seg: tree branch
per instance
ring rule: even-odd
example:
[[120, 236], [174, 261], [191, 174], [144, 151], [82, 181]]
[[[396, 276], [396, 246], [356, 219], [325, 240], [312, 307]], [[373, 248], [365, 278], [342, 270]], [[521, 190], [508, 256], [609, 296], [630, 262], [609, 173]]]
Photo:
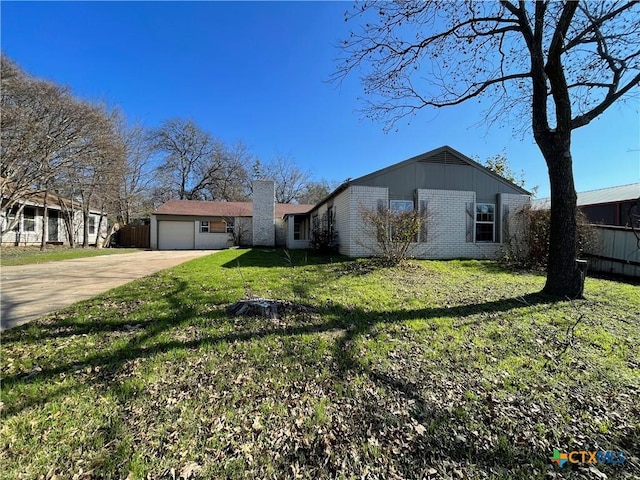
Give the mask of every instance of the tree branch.
[[632, 89], [640, 84], [640, 72], [624, 86], [615, 92], [610, 92], [601, 103], [586, 113], [575, 117], [571, 122], [571, 127], [573, 130], [588, 124], [599, 115], [601, 114], [616, 101]]

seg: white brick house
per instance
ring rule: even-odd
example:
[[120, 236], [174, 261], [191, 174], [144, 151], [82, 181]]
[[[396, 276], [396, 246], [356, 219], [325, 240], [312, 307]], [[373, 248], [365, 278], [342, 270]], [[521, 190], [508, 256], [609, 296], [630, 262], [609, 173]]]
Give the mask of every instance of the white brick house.
[[[392, 209], [401, 204], [403, 208], [424, 209], [428, 214], [426, 235], [422, 234], [412, 246], [411, 255], [420, 258], [496, 258], [509, 233], [521, 228], [516, 213], [530, 201], [529, 192], [488, 170], [476, 162], [447, 146], [440, 148], [344, 183], [308, 213], [310, 229], [319, 224], [334, 232], [339, 252], [351, 257], [370, 256], [376, 253], [376, 237], [368, 232], [362, 214], [363, 209], [374, 211], [381, 206]], [[287, 245], [291, 248], [305, 248], [309, 242], [300, 241], [289, 235]], [[298, 223], [304, 220], [298, 215]]]
[[344, 183], [317, 205], [275, 204], [273, 181], [259, 181], [254, 184], [253, 202], [207, 202], [172, 200], [157, 209], [151, 220], [151, 249], [217, 249], [239, 244], [245, 246], [285, 246], [291, 249], [302, 249], [311, 247], [314, 234], [323, 228], [333, 233], [336, 250], [350, 257], [370, 256], [376, 253], [375, 235], [367, 232], [362, 213], [363, 209], [375, 210], [382, 206], [392, 209], [400, 203], [403, 208], [422, 209], [428, 212], [426, 234], [421, 233], [412, 248], [412, 255], [419, 258], [496, 258], [509, 231], [520, 229], [516, 212], [529, 202], [529, 193], [516, 185], [490, 171], [471, 159], [449, 147], [445, 146]]

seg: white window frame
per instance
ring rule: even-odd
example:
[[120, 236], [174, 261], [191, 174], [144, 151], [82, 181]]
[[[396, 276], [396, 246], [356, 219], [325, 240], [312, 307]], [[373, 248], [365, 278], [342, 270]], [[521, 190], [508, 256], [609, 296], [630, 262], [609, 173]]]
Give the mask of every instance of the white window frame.
[[[476, 243], [496, 243], [496, 205], [492, 203], [476, 203], [475, 208], [474, 221], [474, 236]], [[492, 225], [492, 236], [491, 240], [478, 240], [478, 225]], [[492, 213], [479, 211], [478, 210], [484, 206], [491, 207]], [[491, 214], [491, 220], [484, 219], [480, 220], [478, 219], [479, 215], [488, 215]]]
[[308, 240], [308, 217], [297, 215], [293, 215], [293, 240]]
[[19, 208], [17, 205], [13, 205], [11, 208], [5, 211], [5, 215], [3, 229], [11, 224], [17, 218], [18, 220], [14, 226], [13, 229], [14, 232], [18, 232], [20, 228], [20, 219], [18, 216]]
[[[413, 200], [389, 200], [389, 211], [394, 213], [413, 212], [415, 209], [415, 205]], [[387, 229], [392, 237], [396, 234], [393, 228], [389, 228], [389, 225], [387, 225]], [[413, 239], [412, 243], [418, 243], [419, 239], [419, 232]]]
[[89, 235], [94, 235], [96, 232], [96, 220], [95, 216], [89, 216], [88, 221], [88, 231]]
[[411, 200], [389, 200], [389, 207], [390, 211], [395, 212], [410, 212], [414, 211], [414, 202]]
[[209, 221], [207, 220], [201, 220], [199, 223], [199, 232], [202, 233], [208, 233], [210, 232], [210, 228]]

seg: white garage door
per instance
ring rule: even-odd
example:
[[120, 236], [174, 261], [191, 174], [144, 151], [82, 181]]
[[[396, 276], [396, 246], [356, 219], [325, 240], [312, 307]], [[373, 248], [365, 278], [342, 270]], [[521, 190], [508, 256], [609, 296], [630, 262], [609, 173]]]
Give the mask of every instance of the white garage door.
[[161, 250], [190, 250], [194, 249], [194, 236], [195, 232], [194, 222], [176, 221], [158, 221], [158, 248]]

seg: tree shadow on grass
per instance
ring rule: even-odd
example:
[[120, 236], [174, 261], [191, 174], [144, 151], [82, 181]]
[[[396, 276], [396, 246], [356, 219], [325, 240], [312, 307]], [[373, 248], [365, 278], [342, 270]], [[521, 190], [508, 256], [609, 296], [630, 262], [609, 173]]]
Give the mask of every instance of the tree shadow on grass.
[[[529, 446], [514, 447], [512, 443], [492, 445], [488, 448], [458, 434], [458, 425], [464, 422], [453, 409], [443, 409], [443, 405], [427, 400], [421, 393], [420, 385], [403, 377], [401, 373], [388, 373], [368, 364], [364, 364], [357, 358], [354, 345], [357, 338], [366, 335], [376, 337], [371, 332], [370, 325], [365, 324], [349, 330], [335, 343], [334, 356], [337, 361], [338, 377], [352, 373], [365, 376], [371, 383], [391, 397], [400, 398], [408, 408], [408, 418], [394, 411], [375, 397], [366, 399], [360, 409], [353, 414], [350, 420], [352, 435], [363, 443], [378, 438], [380, 444], [395, 444], [395, 450], [389, 461], [402, 478], [415, 478], [432, 467], [452, 462], [457, 466], [478, 466], [484, 469], [493, 469], [494, 474], [502, 471], [512, 475], [515, 470], [525, 474], [532, 463], [544, 465], [547, 461], [547, 453]], [[514, 308], [513, 298], [508, 300], [454, 309], [453, 317], [459, 312], [469, 315], [475, 313], [490, 311], [495, 312]], [[536, 295], [529, 299], [531, 305], [535, 300], [544, 301]], [[411, 429], [417, 424], [424, 430], [417, 432]], [[520, 432], [506, 432], [506, 436], [514, 436]], [[434, 316], [441, 317], [444, 312], [436, 311]], [[398, 433], [404, 429], [404, 439]], [[450, 474], [453, 467], [448, 467]]]
[[354, 260], [343, 255], [327, 255], [318, 253], [311, 250], [288, 250], [277, 248], [264, 249], [255, 247], [247, 250], [232, 260], [223, 264], [222, 267], [232, 269], [240, 267], [258, 267], [265, 268], [295, 266], [312, 265], [321, 265], [353, 261]]
[[[418, 384], [409, 380], [399, 372], [387, 372], [362, 362], [355, 346], [359, 338], [377, 335], [374, 327], [379, 324], [401, 323], [408, 320], [450, 319], [455, 322], [465, 319], [470, 323], [494, 321], [483, 313], [497, 313], [555, 302], [556, 298], [535, 293], [524, 296], [450, 307], [422, 308], [389, 311], [347, 307], [335, 304], [304, 306], [317, 314], [311, 318], [297, 318], [297, 324], [283, 326], [268, 320], [258, 324], [252, 322], [248, 328], [241, 321], [235, 322], [235, 331], [218, 335], [207, 334], [205, 329], [202, 336], [184, 340], [159, 338], [176, 327], [228, 321], [224, 310], [220, 309], [202, 315], [192, 306], [185, 305], [180, 295], [188, 286], [181, 280], [167, 296], [168, 306], [165, 318], [156, 322], [140, 321], [126, 344], [115, 350], [96, 351], [84, 358], [45, 367], [40, 370], [5, 377], [3, 390], [42, 381], [50, 382], [60, 375], [87, 369], [96, 372], [74, 385], [61, 385], [42, 397], [26, 397], [14, 404], [6, 404], [2, 415], [6, 418], [19, 414], [23, 409], [40, 406], [77, 390], [92, 386], [112, 391], [117, 399], [124, 404], [128, 401], [127, 392], [120, 388], [120, 377], [129, 362], [164, 354], [173, 350], [190, 350], [225, 343], [249, 342], [269, 336], [290, 337], [319, 333], [331, 333], [335, 341], [332, 348], [335, 381], [363, 374], [375, 386], [407, 405], [408, 417], [413, 424], [433, 426], [428, 431], [410, 436], [399, 448], [399, 453], [392, 455], [386, 460], [401, 476], [411, 478], [434, 466], [438, 469], [445, 462], [491, 471], [497, 476], [507, 477], [516, 473], [522, 478], [526, 477], [528, 464], [545, 465], [551, 452], [541, 451], [529, 445], [515, 445], [514, 432], [505, 432], [506, 442], [482, 446], [456, 436], [457, 426], [462, 421], [455, 413], [425, 398]], [[374, 435], [383, 440], [390, 429], [398, 429], [401, 422], [407, 422], [407, 416], [400, 417], [372, 397], [363, 396], [347, 423], [348, 434], [340, 440], [345, 456], [352, 447], [364, 444]], [[322, 465], [322, 443], [310, 445], [302, 457], [295, 458], [314, 472], [321, 471], [329, 476], [340, 474], [339, 466]], [[99, 332], [109, 332], [133, 324], [125, 318], [110, 330], [96, 325]], [[78, 323], [76, 334], [81, 335], [87, 332], [87, 325]], [[74, 324], [66, 324], [73, 330]]]
[[[97, 372], [82, 385], [107, 383], [117, 376], [124, 364], [136, 359], [147, 358], [176, 349], [196, 349], [206, 345], [210, 346], [223, 342], [245, 342], [269, 336], [293, 336], [344, 330], [348, 331], [339, 348], [344, 348], [344, 342], [357, 336], [367, 334], [375, 324], [400, 323], [409, 320], [443, 318], [455, 319], [484, 312], [501, 312], [538, 303], [548, 303], [554, 299], [539, 294], [448, 308], [427, 308], [387, 311], [368, 311], [358, 307], [350, 308], [335, 304], [321, 306], [305, 304], [305, 308], [316, 313], [313, 320], [294, 325], [279, 326], [266, 320], [260, 329], [242, 330], [220, 335], [206, 335], [190, 340], [157, 340], [164, 333], [195, 321], [215, 323], [226, 319], [226, 313], [220, 309], [200, 316], [195, 306], [183, 305], [178, 295], [187, 288], [186, 282], [180, 281], [171, 293], [166, 295], [169, 307], [163, 320], [133, 322], [138, 328], [133, 331], [126, 327], [133, 323], [120, 320], [108, 328], [102, 325], [99, 319], [90, 323], [91, 328], [84, 322], [79, 323], [67, 322], [65, 335], [69, 336], [82, 335], [88, 332], [105, 332], [123, 331], [131, 337], [123, 346], [113, 350], [106, 344], [106, 349], [88, 353], [80, 359], [39, 367], [33, 371], [4, 376], [2, 389], [6, 390], [42, 381], [49, 381], [57, 377], [89, 368]], [[62, 389], [44, 398], [23, 398], [16, 404], [5, 404], [4, 414], [9, 417], [30, 406], [43, 404], [69, 391]], [[24, 327], [21, 327], [8, 338], [3, 338], [3, 343], [10, 346], [12, 341], [24, 341], [23, 337], [30, 332], [19, 331]], [[39, 328], [48, 328], [52, 325], [46, 325]], [[347, 361], [344, 368], [350, 368]]]

